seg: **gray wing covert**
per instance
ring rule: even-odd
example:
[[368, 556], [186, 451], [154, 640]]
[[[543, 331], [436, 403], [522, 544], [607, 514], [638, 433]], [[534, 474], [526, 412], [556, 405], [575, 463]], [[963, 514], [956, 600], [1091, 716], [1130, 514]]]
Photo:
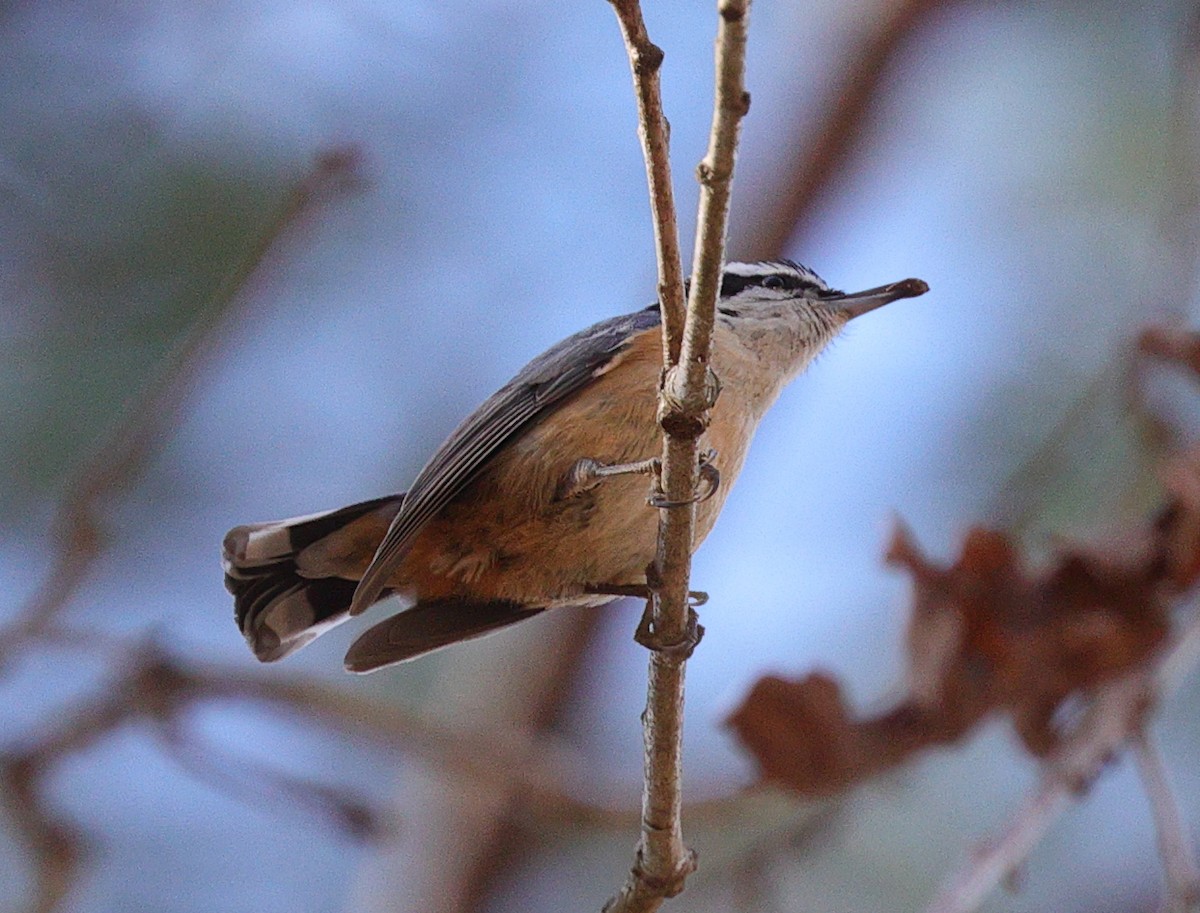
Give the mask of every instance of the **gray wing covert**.
[[570, 396], [586, 387], [609, 361], [627, 346], [630, 338], [659, 324], [660, 316], [657, 304], [643, 310], [602, 321], [556, 344], [526, 365], [512, 380], [490, 397], [451, 434], [419, 473], [355, 592], [350, 614], [358, 614], [375, 602], [422, 529], [481, 473], [493, 456], [527, 427], [549, 415]]

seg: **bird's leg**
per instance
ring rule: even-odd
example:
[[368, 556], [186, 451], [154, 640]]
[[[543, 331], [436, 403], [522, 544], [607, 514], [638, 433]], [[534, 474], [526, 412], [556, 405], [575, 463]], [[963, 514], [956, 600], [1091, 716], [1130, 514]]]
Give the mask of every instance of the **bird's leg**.
[[606, 478], [622, 475], [637, 474], [651, 475], [654, 480], [647, 502], [650, 506], [658, 508], [672, 508], [705, 501], [712, 497], [720, 487], [720, 473], [715, 464], [717, 450], [709, 449], [699, 455], [699, 477], [706, 487], [689, 500], [673, 501], [667, 499], [661, 487], [662, 464], [660, 459], [652, 458], [635, 462], [618, 464], [605, 464], [590, 458], [580, 458], [557, 486], [555, 500], [564, 500], [595, 488]]
[[655, 458], [629, 463], [607, 465], [591, 458], [582, 458], [576, 462], [560, 483], [556, 492], [556, 499], [560, 500], [569, 498], [594, 488], [606, 478], [615, 476], [633, 474], [645, 474], [657, 477], [661, 474], [661, 461]]

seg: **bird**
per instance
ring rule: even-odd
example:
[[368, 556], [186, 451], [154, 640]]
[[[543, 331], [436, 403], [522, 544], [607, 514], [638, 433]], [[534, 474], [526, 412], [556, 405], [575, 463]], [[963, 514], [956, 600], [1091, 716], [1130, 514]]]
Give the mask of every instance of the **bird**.
[[[647, 570], [655, 555], [659, 511], [648, 505], [645, 472], [661, 449], [657, 394], [663, 364], [660, 305], [601, 321], [559, 342], [535, 358], [464, 420], [432, 455], [407, 491], [308, 516], [234, 527], [224, 538], [222, 553], [226, 587], [234, 598], [235, 619], [256, 658], [266, 663], [286, 657], [331, 628], [395, 594], [410, 604], [359, 635], [345, 655], [349, 672], [370, 672], [485, 634], [563, 605], [599, 606], [648, 587]], [[739, 472], [758, 424], [785, 386], [806, 368], [851, 320], [901, 298], [927, 293], [925, 281], [908, 279], [856, 293], [837, 291], [806, 266], [790, 260], [725, 263], [721, 276], [710, 363], [721, 388], [700, 443], [710, 484], [696, 507], [693, 552], [711, 530]]]

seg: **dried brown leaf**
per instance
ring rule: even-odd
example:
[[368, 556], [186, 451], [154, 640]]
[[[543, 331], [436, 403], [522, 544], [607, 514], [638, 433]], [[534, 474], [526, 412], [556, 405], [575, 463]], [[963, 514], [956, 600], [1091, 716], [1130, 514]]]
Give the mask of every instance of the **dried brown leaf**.
[[[887, 562], [904, 569], [913, 580], [913, 601], [908, 632], [909, 692], [890, 712], [857, 720], [847, 710], [835, 681], [819, 673], [797, 682], [770, 676], [759, 681], [730, 721], [740, 740], [758, 761], [764, 777], [810, 795], [835, 791], [902, 761], [917, 749], [958, 739], [990, 712], [1006, 713], [1027, 750], [1039, 757], [1051, 752], [1062, 737], [1055, 724], [1065, 700], [1087, 694], [1149, 659], [1167, 634], [1167, 600], [1172, 588], [1165, 586], [1159, 548], [1065, 548], [1045, 567], [1029, 571], [1009, 536], [980, 526], [967, 531], [958, 559], [948, 566], [937, 565], [922, 552], [907, 529], [898, 525], [887, 550]], [[1162, 540], [1184, 528], [1177, 520], [1153, 534]]]
[[1141, 353], [1179, 364], [1200, 375], [1200, 333], [1174, 328], [1155, 326], [1143, 330], [1138, 339], [1138, 348]]
[[809, 794], [822, 794], [843, 788], [861, 775], [863, 760], [858, 734], [843, 702], [839, 685], [824, 673], [815, 673], [802, 680], [790, 681], [772, 675], [759, 679], [742, 705], [727, 721], [740, 740], [758, 761], [764, 778]]

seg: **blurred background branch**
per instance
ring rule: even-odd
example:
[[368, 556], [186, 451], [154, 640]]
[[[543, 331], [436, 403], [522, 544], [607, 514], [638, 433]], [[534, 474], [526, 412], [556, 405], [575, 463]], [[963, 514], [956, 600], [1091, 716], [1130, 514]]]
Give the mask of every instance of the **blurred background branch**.
[[816, 127], [783, 146], [793, 150], [793, 156], [777, 171], [778, 182], [768, 189], [763, 200], [751, 200], [754, 210], [766, 209], [766, 217], [757, 218], [737, 242], [738, 249], [760, 257], [782, 256], [790, 247], [789, 241], [804, 235], [811, 220], [818, 218], [823, 202], [840, 180], [845, 178], [848, 162], [859, 148], [864, 127], [869, 121], [879, 96], [887, 91], [886, 79], [898, 57], [935, 15], [954, 5], [956, 0], [899, 0], [882, 4], [839, 63], [828, 99], [823, 102]]
[[[518, 910], [598, 907], [628, 852], [628, 795], [641, 769], [633, 722], [642, 705], [642, 653], [627, 642], [636, 609], [564, 614], [344, 689], [329, 680], [345, 647], [336, 635], [258, 681], [232, 627], [215, 557], [221, 532], [249, 516], [287, 516], [396, 489], [461, 415], [550, 341], [652, 299], [641, 163], [630, 148], [626, 74], [603, 5], [268, 5], [124, 9], [19, 5], [5, 11], [0, 36], [0, 200], [0, 388], [7, 402], [1, 564], [12, 602], [2, 621], [6, 838], [0, 847], [0, 909]], [[1161, 462], [1200, 428], [1192, 390], [1127, 356], [1143, 323], [1195, 313], [1195, 4], [760, 3], [749, 75], [754, 91], [730, 250], [739, 258], [791, 255], [847, 287], [920, 274], [935, 294], [861, 327], [790, 390], [765, 425], [720, 526], [697, 557], [697, 578], [721, 582], [705, 617], [710, 647], [689, 664], [689, 838], [706, 862], [689, 884], [689, 910], [923, 909], [952, 859], [1043, 781], [1000, 713], [953, 720], [937, 752], [908, 752], [902, 767], [811, 798], [753, 788], [751, 765], [714, 724], [769, 670], [816, 677], [814, 712], [899, 725], [913, 745], [928, 737], [921, 714], [875, 715], [905, 691], [902, 584], [874, 559], [886, 511], [896, 509], [933, 554], [947, 553], [972, 521], [1001, 522], [1034, 566], [1060, 542], [1137, 528], [1163, 500], [1185, 494], [1189, 460]], [[1157, 893], [1156, 842], [1163, 842], [1171, 902], [1187, 894], [1186, 835], [1197, 823], [1198, 692], [1192, 677], [1155, 714], [1159, 748], [1142, 778], [1119, 764], [1063, 815], [1025, 863], [1020, 907], [1111, 913], [1150, 908]], [[709, 29], [656, 5], [646, 11], [668, 55], [662, 75], [679, 155], [703, 149], [711, 102]], [[301, 219], [238, 295], [216, 286], [244, 266], [317, 149], [361, 149], [327, 187], [371, 164], [370, 189]], [[171, 673], [118, 706], [151, 630]], [[1177, 787], [1155, 830], [1139, 818], [1143, 790], [1164, 801], [1164, 765]], [[144, 702], [175, 685], [182, 698], [164, 726]], [[693, 230], [694, 188], [679, 188], [683, 234]], [[1020, 738], [1046, 732], [1031, 713]]]
[[56, 618], [78, 590], [105, 545], [106, 533], [102, 514], [108, 502], [132, 486], [148, 460], [177, 427], [189, 395], [233, 320], [244, 290], [268, 256], [279, 236], [304, 215], [313, 202], [337, 186], [346, 186], [356, 167], [357, 151], [348, 147], [322, 153], [309, 171], [292, 188], [263, 232], [200, 308], [192, 326], [145, 384], [129, 399], [120, 418], [70, 477], [51, 526], [52, 562], [41, 583], [19, 609], [6, 630], [0, 632], [0, 667], [11, 651], [25, 647], [25, 639], [56, 635]]
[[1148, 709], [1168, 698], [1179, 682], [1165, 680], [1162, 670], [1170, 668], [1173, 676], [1193, 671], [1200, 660], [1200, 614], [1194, 609], [1178, 640], [1165, 654], [1155, 676], [1142, 669], [1099, 689], [1074, 733], [1047, 759], [1042, 780], [1000, 835], [975, 850], [962, 870], [950, 879], [929, 908], [929, 913], [969, 913], [979, 908], [988, 893], [1010, 878], [1024, 865], [1056, 817], [1087, 791], [1116, 754], [1132, 742], [1159, 825], [1160, 850], [1168, 877], [1168, 909], [1190, 909], [1195, 895], [1195, 861], [1175, 822], [1178, 816], [1158, 766], [1145, 752], [1143, 738]]
[[1161, 754], [1144, 726], [1140, 732], [1135, 733], [1132, 743], [1135, 760], [1153, 813], [1166, 884], [1166, 891], [1162, 907], [1165, 913], [1186, 913], [1200, 903], [1200, 871], [1197, 867], [1195, 847], [1183, 821], [1178, 803], [1170, 786]]

